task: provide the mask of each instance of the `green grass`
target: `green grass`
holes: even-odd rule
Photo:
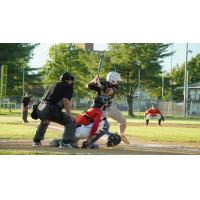
[[[32,139],[35,133],[36,129],[37,128],[29,125],[19,124],[2,124],[0,123],[1,128],[0,133],[0,139],[13,140]],[[46,135],[45,133],[45,138],[48,139],[55,138],[55,137],[57,138],[61,136],[61,133],[59,132],[53,131],[49,129],[48,128]]]
[[[193,128],[173,127],[166,127],[162,126],[164,127],[127,127],[127,129],[126,131],[128,135],[134,137],[132,138],[141,139],[147,141],[151,141],[170,142],[200,142],[200,132],[198,128]]]
[[[18,117],[14,116],[0,116],[0,139],[13,140],[19,140],[32,139],[35,133],[37,124],[35,126],[28,124],[22,124],[20,116]],[[48,129],[46,134],[45,135],[45,139],[60,138],[62,133]],[[28,120],[32,122],[36,122],[35,121],[29,118]]]
[[[149,127],[143,126],[127,126],[126,133],[134,139],[139,139],[147,141],[153,141],[174,142],[200,142],[200,132],[198,128],[171,127],[164,127],[165,123],[184,124],[200,124],[200,120],[195,118],[193,119],[188,118],[183,120],[179,118],[173,118],[165,120],[162,127],[155,127],[150,125]],[[12,113],[6,113],[5,111],[6,115],[0,115],[0,139],[13,140],[21,140],[25,139],[30,140],[34,135],[37,128],[33,126],[28,124],[22,124],[21,121],[20,112]],[[62,133],[58,131],[53,131],[49,129],[45,135],[45,139],[50,139],[57,138],[61,137]],[[128,122],[135,123],[140,123],[144,124],[144,119],[127,119]],[[117,131],[117,126],[112,124],[111,131]],[[33,120],[29,116],[29,121],[35,122],[37,121]],[[157,123],[157,121],[150,121],[150,123]],[[80,110],[76,112],[80,114]],[[108,119],[112,122],[113,120]]]

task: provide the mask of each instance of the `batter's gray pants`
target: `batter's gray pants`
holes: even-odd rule
[[[119,133],[122,134],[126,133],[125,132],[126,126],[126,120],[125,118],[116,106],[112,105],[111,106],[107,108],[107,112],[108,116],[109,116],[113,119],[118,122],[119,129]]]

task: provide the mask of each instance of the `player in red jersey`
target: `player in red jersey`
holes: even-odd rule
[[[146,126],[148,126],[150,118],[151,119],[158,119],[158,125],[161,126],[161,120],[165,121],[164,120],[164,117],[158,108],[157,109],[154,103],[152,106],[152,107],[147,110],[144,114],[146,122]]]

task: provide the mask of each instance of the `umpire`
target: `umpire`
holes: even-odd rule
[[[74,118],[71,115],[71,100],[73,92],[73,86],[74,78],[70,73],[66,72],[60,76],[60,81],[52,85],[45,93],[42,99],[37,108],[37,115],[38,117],[41,121],[36,131],[36,133],[33,139],[33,146],[40,146],[41,142],[44,138],[45,133],[51,121],[54,122],[64,125],[64,131],[60,145],[60,148],[71,148],[75,147],[74,139],[75,135],[76,125]],[[66,112],[66,113],[62,112],[62,108],[64,108]]]

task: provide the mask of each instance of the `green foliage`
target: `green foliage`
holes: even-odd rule
[[[119,72],[123,80],[120,86],[120,98],[126,99],[131,106],[132,104],[134,93],[138,86],[138,71],[141,70],[141,88],[146,91],[147,91],[156,97],[161,96],[161,73],[162,67],[161,65],[163,58],[170,55],[167,51],[169,44],[155,43],[121,43],[117,44],[109,44],[108,52],[105,52],[104,60],[101,75],[100,75],[102,79],[110,70]],[[75,76],[75,97],[83,97],[90,98],[93,94],[88,92],[85,88],[85,86],[90,80],[94,78],[97,73],[97,69],[100,56],[100,52],[94,52],[86,51],[78,47],[74,44],[69,43],[67,44],[57,44],[52,46],[49,51],[49,59],[45,65],[41,72],[43,76],[43,82],[46,86],[59,80],[59,76],[64,72],[68,71]],[[129,113],[131,116],[133,112],[130,105],[129,109]]]
[[[196,56],[191,59],[188,63],[188,78],[189,84],[195,83],[200,81],[200,54],[197,54]],[[185,63],[178,65],[174,68],[173,67],[172,74],[172,79],[173,87],[176,88],[180,86],[184,86],[185,68]],[[174,93],[174,99],[183,99],[183,91],[181,90],[176,90],[175,88]]]
[[[91,94],[85,89],[86,85],[97,72],[97,69],[99,57],[98,52],[97,54],[93,52],[87,51],[84,50],[78,47],[74,44],[68,43],[70,44],[66,44],[62,43],[64,44],[57,44],[52,46],[49,51],[49,59],[42,70],[43,75],[44,79],[43,83],[47,86],[58,81],[61,74],[67,71],[74,75],[75,79],[74,89],[76,98],[77,97],[87,97],[89,98]]]
[[[22,68],[24,68],[25,75],[26,79],[25,81],[26,81],[30,80],[29,76],[29,68],[28,64],[33,55],[33,51],[37,44],[21,43],[1,43],[0,46],[0,65],[6,65],[8,66],[8,70],[7,75],[8,73],[7,96],[23,94],[22,93],[22,81],[23,75]],[[28,84],[27,85],[27,81],[25,86],[27,89]],[[32,83],[34,79],[31,79]]]
[[[141,79],[140,83],[143,90],[146,90],[153,95],[157,96],[161,95],[161,88],[159,87],[161,84],[161,72],[162,68],[161,63],[163,58],[172,54],[166,51],[170,44],[154,43],[120,43],[118,44],[110,44],[109,49],[106,56],[110,57],[110,61],[111,63],[108,68],[111,70],[115,70],[120,73],[123,80],[121,94],[123,97],[127,99],[129,106],[129,115],[133,115],[132,110],[132,102],[134,94],[138,86],[138,73],[140,68]]]

